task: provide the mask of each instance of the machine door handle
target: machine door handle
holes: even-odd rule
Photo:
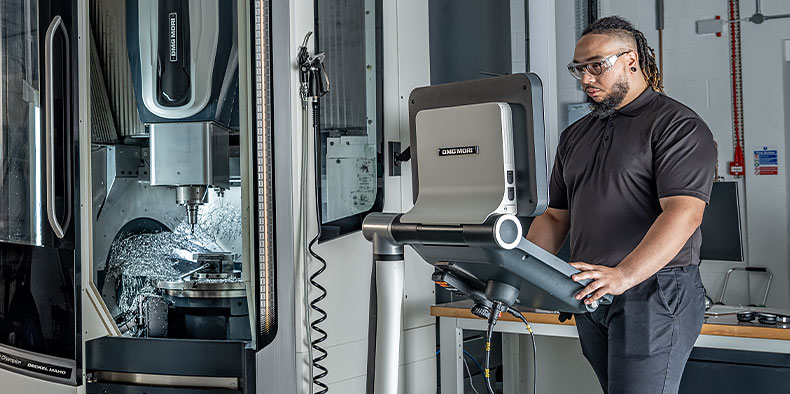
[[[71,117],[70,54],[68,33],[60,15],[54,17],[47,30],[45,38],[44,48],[45,86],[44,92],[45,98],[45,131],[46,187],[46,209],[49,223],[58,238],[63,238],[71,220],[73,183],[72,168]],[[58,32],[62,33],[64,45],[63,53],[65,66],[64,112],[63,143],[63,158],[66,172],[65,187],[65,219],[61,225],[56,214],[55,181],[55,154],[54,85],[55,74],[54,69],[53,49],[55,37]]]

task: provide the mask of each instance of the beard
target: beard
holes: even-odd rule
[[[630,88],[627,79],[624,77],[614,83],[611,89],[611,93],[605,97],[602,101],[598,102],[593,101],[591,105],[592,109],[591,115],[599,119],[608,117],[613,114],[615,110],[622,102]]]

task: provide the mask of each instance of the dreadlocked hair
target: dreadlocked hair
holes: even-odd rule
[[[586,27],[581,36],[589,34],[602,34],[615,36],[628,41],[633,41],[636,45],[636,50],[641,70],[644,77],[649,86],[655,91],[664,93],[661,71],[657,67],[654,50],[648,45],[647,41],[642,32],[635,28],[632,23],[621,17],[617,16],[608,16],[599,19]]]

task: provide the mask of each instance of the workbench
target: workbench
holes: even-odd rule
[[[586,389],[585,393],[600,392],[600,388],[594,375],[581,354],[575,322],[571,319],[561,323],[556,312],[523,309],[522,312],[532,327],[536,339],[539,363],[538,390],[541,394],[552,392],[551,387],[558,386],[557,392],[573,392],[573,385]],[[790,328],[781,324],[771,327],[753,323],[739,323],[735,314],[719,316],[707,316],[694,349],[721,349],[750,352],[772,353],[784,360],[790,359]],[[487,321],[474,316],[470,311],[471,300],[431,306],[431,315],[439,318],[439,343],[441,351],[439,376],[442,394],[463,394],[463,330],[486,330]],[[505,394],[532,393],[532,354],[530,338],[523,322],[508,314],[503,314],[493,330],[502,333],[502,362]],[[557,342],[561,337],[569,340]],[[543,363],[551,363],[553,358],[555,366]],[[564,376],[565,381],[556,381]],[[549,347],[562,344],[555,349]],[[565,369],[557,373],[555,369]]]

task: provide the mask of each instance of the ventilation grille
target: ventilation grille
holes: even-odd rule
[[[105,83],[96,48],[93,34],[91,30],[90,52],[91,51],[90,61],[91,63],[90,73],[91,117],[92,142],[105,144],[118,142],[118,134],[115,125]]]
[[[95,35],[96,50],[98,54],[99,64],[103,70],[104,82],[108,95],[109,104],[117,133],[121,137],[145,135],[145,129],[139,118],[135,98],[134,89],[126,46],[126,0],[93,0],[91,4],[90,15],[92,30]]]

